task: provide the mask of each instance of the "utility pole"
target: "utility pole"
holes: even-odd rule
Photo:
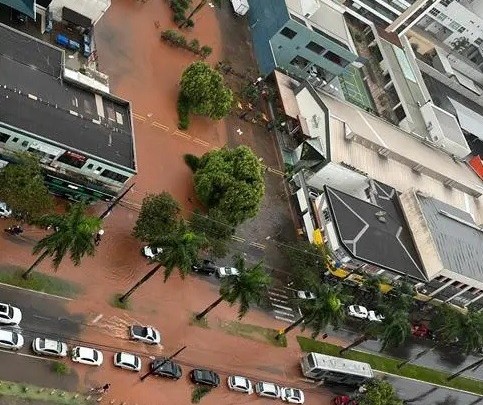
[[[109,215],[112,210],[122,199],[134,186],[136,184],[134,183],[128,187],[124,192],[115,199],[99,217],[101,219],[103,219]]]
[[[187,348],[187,346],[183,346],[182,348],[177,351],[169,357],[165,359],[159,364],[154,368],[147,373],[140,377],[141,382],[142,381],[149,376],[152,375],[165,364],[181,353],[181,352]]]

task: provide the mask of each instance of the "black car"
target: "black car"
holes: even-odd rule
[[[204,259],[201,263],[197,263],[192,265],[192,269],[194,272],[201,273],[206,275],[210,275],[210,276],[216,272],[217,267],[216,267],[214,262],[210,260],[206,259]]]
[[[206,385],[216,387],[219,385],[220,381],[218,374],[210,370],[202,369],[193,369],[190,373],[190,377],[193,383],[198,384]]]
[[[159,365],[167,358],[159,358],[150,363],[150,368],[154,375],[165,377],[177,380],[182,376],[182,369],[178,364],[168,360],[160,368]]]

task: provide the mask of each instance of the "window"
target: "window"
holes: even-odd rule
[[[440,13],[440,11],[434,8],[430,10],[429,13],[430,14],[434,16],[438,16]]]
[[[441,0],[440,4],[446,7],[454,0]]]
[[[440,13],[437,17],[437,18],[439,21],[443,21],[447,19],[449,17],[443,13]]]
[[[331,222],[331,217],[328,210],[323,210],[323,215],[325,223],[326,222]]]
[[[483,39],[481,38],[477,38],[475,41],[475,45],[478,46],[479,46],[483,43]]]
[[[57,160],[57,161],[74,167],[79,168],[83,167],[87,158],[85,156],[78,154],[74,152],[66,151],[65,153],[60,156]]]
[[[458,23],[454,21],[453,21],[449,24],[449,28],[451,28],[453,30],[459,30],[462,26]]]
[[[324,56],[325,58],[338,65],[342,67],[343,67],[347,66],[350,62],[342,58],[338,55],[330,51],[328,51]]]
[[[19,138],[18,137],[14,137],[12,140],[12,142],[16,142],[14,143],[18,142]]]
[[[289,39],[293,39],[297,34],[298,33],[288,27],[284,27],[280,32],[280,34],[288,38]]]
[[[87,169],[91,170],[92,168],[93,170],[93,164],[91,163],[87,165]]]
[[[29,143],[27,142],[29,141],[23,141],[21,145],[24,147],[27,147]]]
[[[301,18],[290,13],[290,15],[291,19],[305,26],[306,26],[306,25],[305,21]]]
[[[30,152],[36,155],[42,160],[53,160],[55,157],[55,155],[53,155],[35,148],[29,147],[28,150],[28,152]]]
[[[310,62],[306,59],[298,55],[290,61],[290,64],[300,69],[304,69],[308,66]]]
[[[344,48],[345,49],[350,51],[349,47],[346,44],[339,40],[324,32],[316,27],[312,25],[311,27],[314,32],[318,33],[318,34]]]
[[[319,55],[321,55],[325,49],[325,48],[315,42],[311,41],[306,45],[306,48]]]
[[[458,29],[458,33],[464,33],[466,31],[465,27],[461,27]]]
[[[101,176],[112,179],[112,180],[123,183],[128,179],[128,177],[124,175],[105,169],[101,174]]]
[[[9,140],[10,136],[10,135],[0,132],[0,142],[5,143]]]

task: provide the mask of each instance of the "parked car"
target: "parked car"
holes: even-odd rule
[[[220,380],[218,374],[213,371],[205,369],[193,369],[190,373],[190,377],[192,382],[196,384],[209,385],[207,386],[218,387]]]
[[[382,322],[385,318],[383,315],[379,314],[372,310],[371,310],[369,311],[368,312],[368,320],[374,322]]]
[[[96,349],[81,346],[77,346],[72,349],[72,353],[71,355],[72,361],[88,365],[93,365],[98,366],[102,365],[103,361],[103,356],[102,352]]]
[[[182,377],[182,370],[180,366],[176,363],[170,360],[166,361],[160,368],[159,365],[165,360],[164,356],[163,358],[159,358],[150,363],[150,367],[151,371],[153,371],[155,376],[156,375],[161,377],[165,377],[177,380]]]
[[[196,263],[192,265],[192,270],[197,273],[205,274],[206,275],[210,275],[210,276],[215,273],[217,269],[213,261],[206,259],[205,259],[200,263]]]
[[[236,268],[232,267],[220,267],[216,269],[216,273],[217,277],[221,278],[229,276],[235,276],[239,275],[239,271]]]
[[[297,292],[297,297],[301,299],[314,299],[317,297],[313,293],[309,291],[304,291],[300,290],[298,291]]]
[[[147,258],[152,260],[153,259],[158,255],[163,252],[163,249],[159,247],[152,247],[148,245],[145,245],[142,250],[142,254]]]
[[[129,328],[131,340],[135,340],[140,341],[144,343],[151,344],[159,344],[161,341],[161,337],[159,331],[152,327],[149,326],[133,325]]]
[[[299,404],[303,404],[304,402],[304,393],[300,389],[284,387],[285,388],[281,388],[281,399],[286,402],[290,403]]]
[[[348,314],[353,317],[360,319],[366,319],[368,316],[368,311],[364,306],[356,305],[352,305],[348,307]]]
[[[255,385],[255,392],[260,396],[267,397],[275,399],[279,399],[281,396],[281,390],[279,386],[275,384],[267,382],[257,382]]]
[[[345,395],[341,395],[336,397],[332,401],[334,405],[358,405],[357,401],[350,398],[349,396]]]
[[[430,338],[434,338],[434,335],[425,324],[413,324],[411,327],[411,334],[416,337]]]
[[[5,303],[0,303],[0,324],[13,325],[17,325],[21,322],[22,316],[21,310],[20,309]]]
[[[123,352],[119,352],[114,355],[114,365],[121,368],[129,370],[138,372],[141,368],[141,359],[137,356],[129,353]]]
[[[0,330],[0,347],[11,350],[18,350],[23,347],[24,341],[23,336],[16,332],[8,330]]]
[[[8,218],[12,215],[12,211],[7,207],[6,203],[0,201],[0,218]]]
[[[32,349],[36,354],[48,356],[59,357],[66,357],[68,352],[68,348],[66,343],[60,341],[44,338],[35,338],[32,343]]]
[[[227,384],[230,389],[234,391],[241,392],[249,394],[253,394],[253,386],[250,380],[245,377],[241,376],[229,376],[227,380]]]

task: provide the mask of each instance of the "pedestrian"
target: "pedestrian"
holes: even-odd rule
[[[101,240],[102,235],[104,234],[104,230],[102,229],[100,229],[96,234],[94,238],[95,245],[98,246]]]
[[[109,383],[107,383],[102,387],[103,393],[107,393],[110,388],[111,384]]]

